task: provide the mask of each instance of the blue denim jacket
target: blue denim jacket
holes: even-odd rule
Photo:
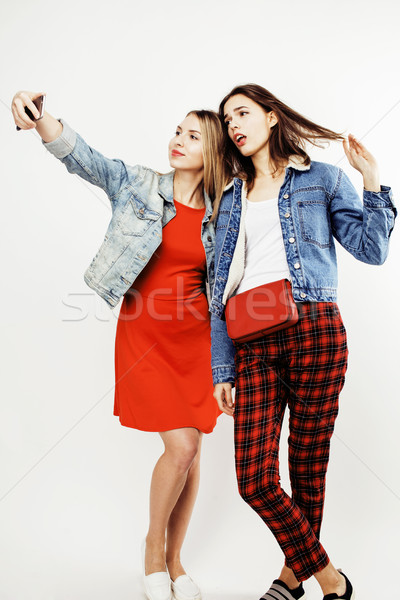
[[[88,145],[65,121],[61,120],[63,131],[57,139],[44,145],[50,152],[64,163],[68,171],[103,189],[109,197],[112,210],[112,217],[105,235],[103,243],[84,274],[85,282],[105,300],[112,309],[130,287],[136,278],[146,265],[162,240],[162,229],[176,214],[173,198],[173,172],[161,175],[143,166],[128,166],[123,161],[108,159]],[[204,192],[206,209],[202,224],[201,236],[206,255],[208,286],[212,290],[214,282],[214,259],[215,237],[214,223],[209,223],[212,212],[211,199]]]
[[[393,204],[391,188],[381,186],[381,192],[364,191],[362,204],[350,180],[340,168],[320,162],[313,162],[307,167],[293,159],[286,170],[284,181],[279,191],[278,206],[283,238],[295,301],[337,302],[337,265],[334,238],[357,259],[366,263],[380,265],[387,258],[389,239],[397,212]],[[225,191],[220,205],[216,229],[215,283],[210,307],[212,336],[212,363],[214,384],[222,382],[234,382],[235,373],[234,360],[235,348],[227,333],[224,312],[227,299],[234,293],[244,273],[245,245],[244,223],[246,186],[241,180],[235,179],[230,187]]]

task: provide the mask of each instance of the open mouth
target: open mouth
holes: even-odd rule
[[[247,138],[246,137],[246,136],[242,134],[239,134],[235,136],[235,141],[237,146],[242,146],[245,142]]]

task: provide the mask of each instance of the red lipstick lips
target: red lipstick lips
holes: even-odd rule
[[[234,136],[234,139],[237,146],[243,146],[246,141],[246,136],[240,133],[236,133]]]
[[[174,149],[171,151],[171,155],[174,156],[184,156],[184,154],[180,153],[178,150]]]

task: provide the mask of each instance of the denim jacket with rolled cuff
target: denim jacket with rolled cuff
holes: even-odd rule
[[[337,302],[337,265],[334,238],[357,259],[368,264],[379,265],[385,261],[388,253],[389,240],[397,213],[393,203],[391,189],[382,185],[379,192],[363,191],[363,204],[347,175],[340,168],[324,163],[312,161],[307,167],[293,156],[286,169],[285,178],[278,195],[278,208],[286,255],[291,278],[293,296],[296,302]],[[239,179],[235,179],[226,189],[221,201],[216,225],[215,284],[213,290],[211,304],[212,367],[214,384],[225,382],[235,383],[234,345],[227,333],[224,313],[226,302],[235,292],[244,273],[245,259],[245,232],[246,184]]]
[[[142,166],[128,166],[122,160],[109,159],[89,146],[65,121],[60,120],[63,126],[62,134],[54,141],[42,144],[65,165],[68,171],[103,189],[110,200],[112,211],[112,217],[101,246],[84,274],[85,282],[106,301],[110,308],[115,307],[146,265],[162,241],[162,229],[176,214],[173,198],[173,181],[174,171],[161,175],[150,169]],[[215,238],[214,224],[209,222],[212,212],[212,202],[204,191],[206,210],[202,222],[201,237],[206,256],[208,288],[212,290],[214,282],[214,260]]]

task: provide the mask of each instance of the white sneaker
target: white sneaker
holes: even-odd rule
[[[177,577],[175,581],[171,581],[171,585],[173,593],[174,600],[201,600],[201,591],[197,585],[187,574]]]
[[[145,594],[148,600],[172,600],[171,595],[171,582],[169,575],[166,571],[152,573],[148,575],[145,574],[145,555],[146,543],[145,539],[142,543],[142,562],[143,582]]]

